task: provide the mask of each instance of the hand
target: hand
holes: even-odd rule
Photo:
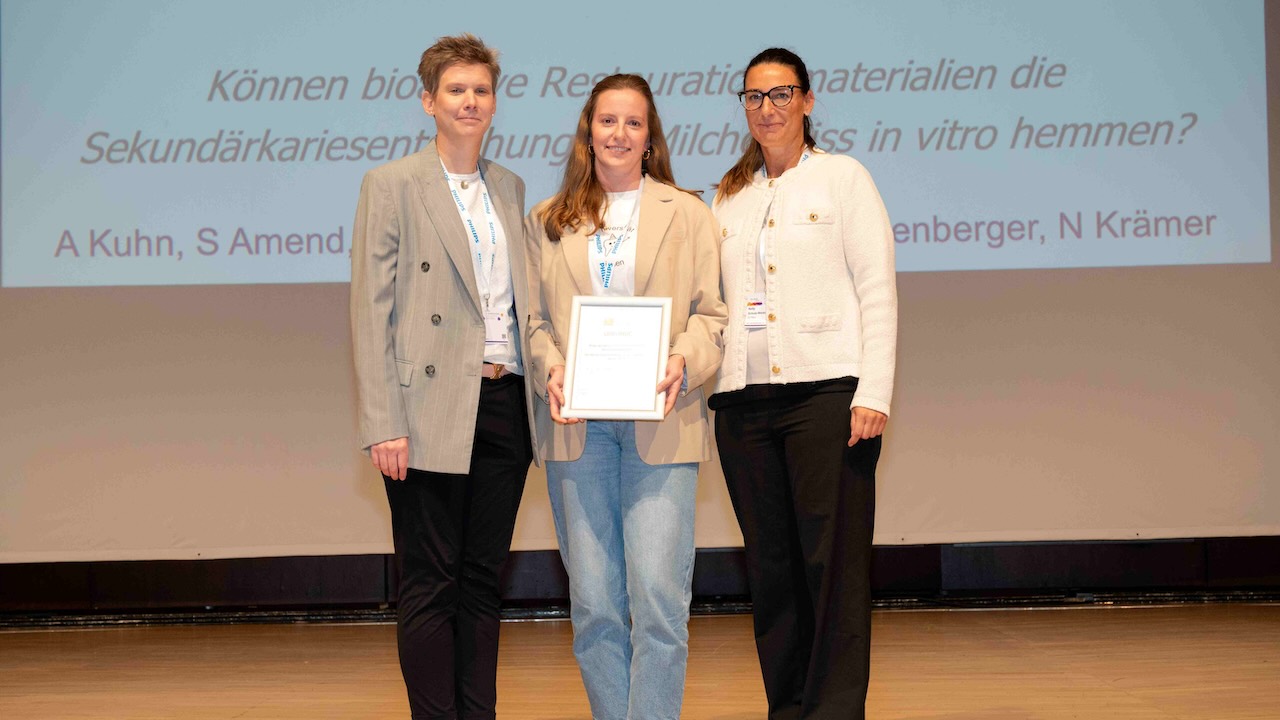
[[[547,384],[547,394],[552,420],[560,424],[575,424],[584,421],[579,418],[565,418],[561,416],[560,412],[565,402],[563,389],[565,370],[565,365],[557,365],[551,368]]]
[[[681,355],[677,354],[669,356],[665,378],[657,385],[656,392],[666,392],[666,397],[664,413],[664,418],[671,412],[679,395],[684,376],[685,358]]]
[[[851,434],[847,446],[852,447],[860,440],[873,438],[882,434],[886,425],[888,417],[883,413],[864,407],[856,406],[852,408],[851,425]]]
[[[372,445],[370,454],[373,465],[384,475],[395,480],[404,480],[407,475],[407,464],[409,452],[409,441],[407,437],[402,437],[396,439],[385,441]]]

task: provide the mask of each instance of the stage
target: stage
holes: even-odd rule
[[[1280,605],[1222,603],[1174,606],[980,610],[877,611],[874,616],[872,680],[867,716],[879,720],[1272,720],[1280,717]],[[408,719],[397,662],[393,624],[294,624],[182,625],[78,629],[0,630],[0,718],[7,720],[65,719],[320,720]],[[503,622],[498,717],[523,720],[587,720],[590,714],[571,651],[571,628],[566,620]],[[688,720],[743,720],[764,718],[763,694],[747,615],[695,616],[683,716]]]

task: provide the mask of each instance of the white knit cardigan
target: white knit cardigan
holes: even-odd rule
[[[766,245],[765,301],[771,317],[766,326],[771,384],[818,381],[848,376],[860,378],[852,404],[889,414],[894,379],[897,329],[897,301],[892,230],[885,206],[866,168],[849,156],[817,153],[771,182],[758,173],[751,185],[713,204],[721,235],[722,288],[730,319],[725,332],[725,352],[717,393],[745,388],[746,366],[745,294],[754,289],[760,231],[772,219],[776,230],[775,241]]]

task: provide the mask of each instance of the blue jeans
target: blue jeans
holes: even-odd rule
[[[688,622],[694,552],[694,517],[698,464],[647,465],[637,454],[633,422],[592,420],[588,422],[584,453],[578,460],[547,462],[548,487],[561,557],[569,575],[573,645],[595,720],[677,720],[681,710],[688,651]]]

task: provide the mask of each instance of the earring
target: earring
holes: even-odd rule
[[[652,155],[652,151],[651,147],[647,147],[642,156],[642,159],[646,160],[650,159],[651,155]]]
[[[590,156],[594,157],[594,149],[593,145],[589,144],[588,147],[588,152]]]

